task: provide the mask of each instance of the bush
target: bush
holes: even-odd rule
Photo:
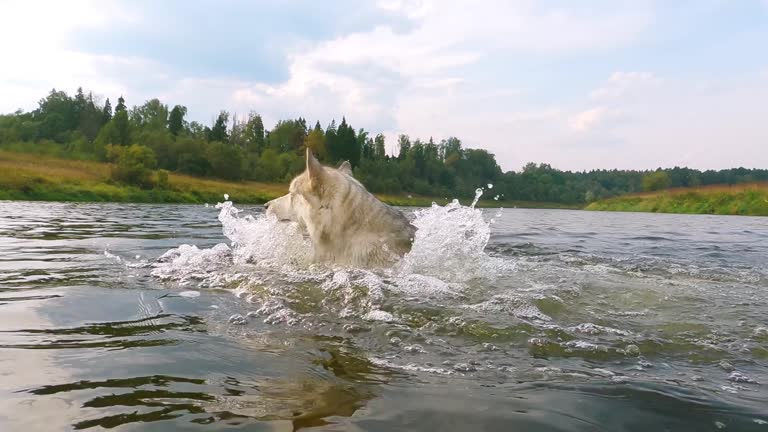
[[[154,184],[153,177],[153,171],[156,166],[156,159],[153,151],[149,147],[134,144],[129,147],[115,146],[113,145],[107,146],[106,152],[108,160],[114,163],[111,172],[111,178],[116,181],[127,184],[134,185],[147,189],[152,188]]]
[[[664,171],[658,171],[651,173],[644,176],[642,182],[644,191],[656,191],[668,188],[671,184],[671,180],[669,174]]]
[[[156,186],[161,189],[167,189],[169,188],[168,171],[166,170],[158,170],[156,176]]]

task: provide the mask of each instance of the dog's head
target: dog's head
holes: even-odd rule
[[[293,179],[289,187],[289,193],[265,204],[268,215],[273,215],[282,221],[290,221],[297,222],[301,225],[306,226],[305,221],[310,220],[312,214],[327,208],[341,181],[351,179],[352,171],[350,163],[346,160],[336,169],[322,166],[309,149],[306,150],[306,167],[304,172]]]

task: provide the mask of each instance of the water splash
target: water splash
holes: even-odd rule
[[[443,207],[433,203],[431,208],[416,211],[413,223],[417,228],[415,239],[411,251],[401,261],[399,269],[401,274],[420,274],[437,277],[443,280],[453,282],[461,282],[480,277],[491,277],[504,268],[505,264],[488,256],[484,251],[490,237],[491,224],[484,219],[483,212],[475,207],[483,193],[482,189],[478,188],[474,199],[469,207],[462,206],[455,200]]]
[[[475,196],[470,206],[471,209],[474,209],[480,198],[483,194],[483,189],[481,188],[477,188],[475,192]],[[456,201],[458,200],[453,200]]]
[[[255,217],[251,215],[239,216],[241,211],[233,206],[233,202],[227,201],[216,205],[220,211],[218,218],[222,225],[224,235],[231,241],[234,263],[238,264],[251,263],[266,267],[281,267],[286,264],[295,267],[306,267],[311,261],[311,243],[304,237],[297,223],[280,223],[275,217],[263,215]]]
[[[218,217],[229,244],[222,243],[206,250],[192,245],[184,245],[168,251],[153,264],[152,275],[163,280],[177,282],[183,285],[196,284],[201,287],[228,288],[252,302],[260,303],[275,298],[290,298],[296,294],[295,286],[308,283],[322,291],[321,298],[328,299],[341,315],[377,316],[381,304],[388,295],[415,296],[422,298],[452,298],[460,295],[469,279],[493,277],[509,265],[488,256],[484,250],[490,236],[490,223],[484,219],[483,212],[475,207],[484,190],[478,188],[471,206],[464,207],[456,200],[443,207],[436,204],[429,208],[414,211],[412,223],[418,228],[411,251],[394,267],[378,271],[312,264],[312,244],[297,224],[279,222],[272,216],[246,214],[227,201],[215,205],[220,211]],[[280,303],[287,308],[291,305]]]

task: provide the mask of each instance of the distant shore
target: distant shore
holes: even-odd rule
[[[288,184],[249,182],[232,182],[200,178],[173,173],[169,174],[168,184],[166,188],[143,189],[133,186],[116,183],[110,180],[110,165],[102,162],[62,159],[25,153],[0,151],[0,200],[56,201],[69,202],[173,203],[200,204],[222,202],[225,193],[237,204],[261,204],[287,193]],[[443,205],[448,203],[451,199],[408,195],[377,194],[378,198],[391,205],[427,207],[433,202]],[[477,205],[481,207],[558,208],[576,209],[580,207],[556,203],[482,200]],[[472,200],[462,199],[462,204],[468,204]]]
[[[92,161],[62,159],[32,154],[0,151],[0,200],[56,201],[69,202],[175,203],[198,204],[222,202],[225,193],[237,204],[261,204],[287,193],[288,184],[251,182],[230,182],[170,173],[167,187],[146,189],[110,181],[110,164]],[[632,194],[597,201],[585,206],[542,202],[480,200],[478,207],[564,209],[582,209],[596,211],[648,212],[667,213],[768,216],[768,183],[743,184],[672,189],[650,193]],[[376,194],[378,198],[390,205],[424,207],[435,203],[446,205],[452,198],[409,195]],[[472,200],[461,199],[462,204],[468,205]]]
[[[706,214],[756,216],[768,216],[768,183],[749,183],[747,184],[706,186],[704,187],[671,189],[649,193],[626,195],[594,202],[585,207],[585,210],[671,213],[684,214]]]

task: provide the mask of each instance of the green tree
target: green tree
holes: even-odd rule
[[[381,160],[386,158],[385,136],[379,132],[374,139],[374,143],[373,158]]]
[[[402,134],[398,136],[398,145],[399,151],[398,156],[398,160],[402,161],[406,159],[411,147],[410,139],[408,135]]]
[[[281,153],[288,152],[300,153],[303,152],[305,138],[307,134],[306,125],[300,118],[296,120],[289,120],[279,121],[270,132],[268,137],[269,147]]]
[[[207,145],[206,158],[210,165],[210,170],[209,175],[226,180],[240,180],[243,176],[243,153],[241,149],[234,146],[225,144],[220,142],[212,142]]]
[[[191,134],[189,135],[181,135],[177,137],[176,142],[177,162],[176,166],[178,171],[189,174],[199,176],[206,176],[211,170],[210,164],[206,156],[206,143],[203,138]]]
[[[644,176],[642,182],[643,186],[643,190],[648,191],[656,191],[668,188],[671,183],[670,175],[666,172],[661,170],[657,170]]]
[[[355,145],[360,153],[357,164],[359,164],[359,159],[364,158],[373,158],[373,140],[369,137],[369,133],[362,128],[360,128],[356,135],[356,141]]]
[[[339,145],[338,132],[336,125],[335,120],[332,121],[327,128],[325,133],[326,155],[326,162],[332,163],[338,160]]]
[[[158,167],[169,170],[176,170],[178,163],[178,155],[179,151],[171,133],[164,129],[148,129],[137,134],[137,141],[150,148],[153,152],[156,158]]]
[[[227,131],[227,126],[229,119],[229,114],[227,111],[221,110],[215,122],[208,135],[208,140],[212,142],[215,141],[223,143],[228,141],[229,137]]]
[[[118,98],[118,103],[116,107],[115,108],[115,113],[128,111],[127,110],[127,108],[125,104],[125,101],[122,95]]]
[[[122,96],[118,99],[118,103],[113,118],[109,122],[100,129],[95,139],[94,151],[97,157],[103,160],[107,157],[107,147],[111,145],[117,145],[126,146],[130,144],[131,140],[131,130],[128,118],[128,114],[125,107],[124,100]]]
[[[131,115],[130,117],[133,125],[138,129],[160,130],[165,129],[168,123],[168,107],[155,98],[147,101],[139,107],[134,107],[131,111]]]
[[[111,172],[111,176],[115,181],[138,186],[142,188],[151,188],[153,185],[153,175],[156,164],[156,160],[152,150],[144,146],[135,144],[128,147],[109,146],[107,150],[108,157],[114,164]]]
[[[36,123],[36,127],[35,139],[49,139],[61,143],[65,142],[69,137],[67,133],[74,130],[78,127],[79,114],[75,106],[74,100],[67,95],[65,91],[57,91],[53,89],[46,98],[40,100],[38,109],[33,112],[33,119]]]
[[[260,154],[265,149],[265,132],[263,122],[261,116],[257,113],[251,112],[245,127],[245,133],[246,147],[249,152]]]
[[[118,104],[115,109],[115,114],[111,122],[113,125],[111,134],[109,144],[129,145],[131,140],[131,132],[128,115],[124,99],[121,95],[118,100]]]
[[[327,154],[325,142],[325,135],[322,129],[318,127],[320,123],[311,131],[310,131],[305,140],[305,147],[310,149],[316,156],[320,160],[324,160],[327,158]]]
[[[353,167],[358,165],[361,157],[362,150],[358,142],[354,128],[348,124],[344,116],[338,128],[336,136],[336,142],[333,149],[329,148],[329,156],[330,162],[335,163],[341,160],[347,160],[351,163]]]
[[[184,118],[187,113],[187,107],[180,105],[175,105],[170,112],[168,118],[168,129],[170,133],[174,136],[179,135],[185,128],[185,122]]]
[[[95,139],[102,125],[102,110],[98,107],[94,101],[93,93],[89,92],[80,110],[79,119],[78,131],[80,131],[88,143],[92,143]]]
[[[107,98],[104,105],[102,112],[102,126],[106,124],[111,120],[113,115],[112,111],[112,107],[109,98]]]

